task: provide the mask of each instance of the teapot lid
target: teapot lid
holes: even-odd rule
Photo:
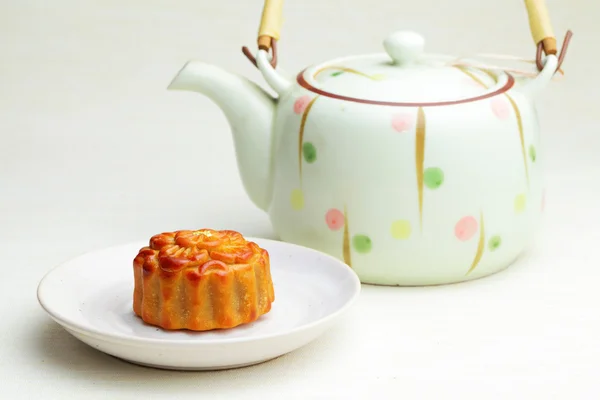
[[[455,57],[427,54],[423,54],[424,40],[422,36],[413,32],[400,31],[393,33],[382,42],[387,53],[381,54],[356,56],[337,59],[307,68],[298,75],[298,83],[305,88],[318,94],[334,98],[362,103],[398,106],[431,106],[463,103],[490,97],[508,91],[514,84],[514,77],[504,72],[454,65]]]

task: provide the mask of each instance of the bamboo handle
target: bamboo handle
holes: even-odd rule
[[[541,41],[545,54],[557,54],[557,43],[553,31],[547,7],[546,6],[545,0],[524,0],[526,6],[529,19],[529,24],[532,37],[537,46]]]
[[[531,34],[533,39],[537,46],[536,63],[538,70],[542,70],[543,66],[542,57],[542,51],[547,55],[555,55],[558,53],[557,48],[557,42],[555,38],[545,0],[524,0],[528,15]],[[271,50],[273,53],[271,64],[275,69],[277,62],[277,51],[276,44],[280,37],[280,32],[283,18],[282,13],[284,0],[265,0],[258,33],[257,43],[260,50],[267,51]],[[568,45],[572,35],[571,31],[567,31],[560,53],[558,67],[559,69],[565,56]],[[256,61],[250,50],[245,45],[242,49],[247,58],[256,66]]]
[[[279,40],[283,16],[282,17],[283,0],[265,0],[259,29],[257,42],[259,49],[266,50],[270,49],[272,44],[272,40]]]
[[[532,37],[537,46],[541,41],[546,54],[557,54],[557,42],[554,34],[545,0],[524,0],[529,19],[529,24]],[[259,48],[263,50],[270,50],[272,39],[279,40],[282,21],[283,0],[265,0],[259,29],[257,43]]]

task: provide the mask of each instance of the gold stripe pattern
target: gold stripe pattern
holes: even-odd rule
[[[422,107],[418,108],[416,131],[415,157],[416,169],[416,176],[418,192],[418,197],[420,221],[421,228],[422,228],[423,214],[423,201],[424,179],[424,154],[425,150],[426,128],[425,114]]]
[[[378,80],[377,76],[364,73],[354,69],[345,67],[337,66],[326,66],[322,68],[321,68],[314,73],[313,78],[314,79],[316,79],[318,75],[325,71],[330,70],[336,70],[345,72],[357,75],[373,80]]]
[[[351,260],[350,236],[349,232],[348,217],[346,205],[344,205],[344,222],[343,245],[343,258],[345,263],[350,267],[352,267]]]
[[[483,212],[480,212],[480,228],[479,239],[476,253],[473,261],[469,270],[466,275],[469,275],[477,266],[482,258],[485,247],[485,232],[484,219]]]
[[[468,76],[473,80],[479,84],[487,89],[488,88],[486,84],[480,79],[466,68],[467,67],[461,66],[456,66],[456,68]]]
[[[529,175],[525,141],[522,120],[521,114],[516,103],[512,97],[505,93],[504,95],[508,100],[515,114],[517,121],[520,139],[521,149],[524,164],[526,180],[528,187],[530,182]],[[489,87],[484,84],[482,80],[462,66],[455,67],[478,83],[487,88]],[[481,70],[493,79],[496,80],[495,75],[491,72],[487,70]]]
[[[301,184],[302,182],[302,154],[303,140],[305,128],[306,123],[309,112],[315,102],[319,96],[315,96],[309,103],[305,109],[302,116],[299,133],[298,152],[299,174]]]

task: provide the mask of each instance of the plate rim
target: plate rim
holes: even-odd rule
[[[353,284],[350,298],[336,310],[311,322],[280,332],[244,337],[211,339],[198,341],[188,340],[147,338],[128,335],[120,333],[111,333],[98,329],[93,326],[89,327],[82,324],[53,310],[43,295],[44,287],[51,276],[61,269],[74,262],[86,256],[123,247],[132,246],[147,242],[141,240],[112,245],[83,252],[57,264],[45,273],[38,284],[36,292],[38,302],[44,311],[56,322],[66,328],[80,334],[95,337],[96,339],[125,344],[143,346],[148,345],[170,347],[175,346],[192,347],[212,346],[216,344],[240,344],[280,338],[308,331],[320,325],[325,325],[343,314],[357,301],[362,289],[362,285],[358,276],[352,268],[333,256],[318,250],[304,246],[284,241],[250,236],[245,236],[248,241],[262,242],[266,245],[273,244],[280,246],[295,248],[297,251],[314,253],[332,262],[337,268],[344,269],[351,279]]]

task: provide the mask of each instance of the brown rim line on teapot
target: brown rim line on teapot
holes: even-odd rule
[[[255,56],[245,47],[244,52],[256,66],[269,86],[278,94],[276,98],[243,77],[199,61],[188,61],[171,83],[168,89],[194,91],[211,98],[224,112],[232,129],[241,178],[252,203],[268,213],[273,226],[282,240],[323,251],[342,260],[357,273],[363,283],[390,285],[427,285],[457,282],[482,277],[506,268],[531,244],[543,211],[544,197],[543,167],[545,160],[540,148],[540,131],[534,101],[552,80],[562,63],[570,31],[558,55],[542,1],[527,1],[531,30],[538,49],[538,62],[531,61],[536,73],[518,75],[499,68],[486,68],[469,61],[456,63],[458,57],[425,53],[425,39],[416,32],[398,31],[383,39],[383,52],[339,58],[306,68],[294,77],[282,74],[278,66],[277,49],[282,1],[266,1]]]

